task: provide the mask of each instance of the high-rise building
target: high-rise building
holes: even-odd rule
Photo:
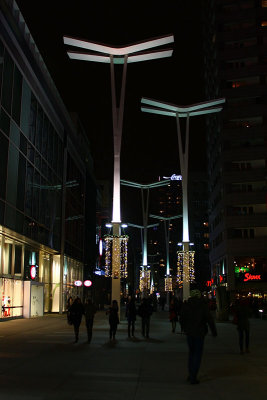
[[[209,186],[209,196],[210,258],[213,274],[213,283],[226,286],[233,295],[237,292],[263,297],[267,295],[267,248],[266,244],[267,230],[266,176],[267,176],[266,160],[267,128],[267,0],[209,0],[203,2],[205,21],[203,25],[205,29],[204,41],[205,51],[205,86],[207,99],[226,97],[226,104],[222,114],[208,117],[207,121]]]
[[[0,6],[0,188],[0,303],[3,317],[12,317],[41,315],[45,312],[62,312],[65,308],[67,297],[82,294],[82,287],[75,287],[74,281],[83,281],[84,266],[90,262],[90,245],[88,241],[93,240],[93,252],[95,256],[95,209],[96,187],[92,171],[92,162],[88,140],[76,117],[72,120],[61,99],[25,22],[15,1],[1,0]]]

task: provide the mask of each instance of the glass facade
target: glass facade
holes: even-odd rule
[[[1,52],[3,59],[3,69],[0,73],[0,77],[2,89],[1,95],[0,126],[0,150],[3,168],[1,166],[0,189],[0,198],[2,211],[0,215],[0,223],[13,230],[49,247],[59,251],[60,247],[62,181],[63,171],[63,144],[61,136],[57,132],[27,83],[2,43],[0,43]]]
[[[85,192],[85,173],[81,159],[75,161],[72,150],[68,149],[68,140],[63,140],[67,135],[64,130],[64,123],[56,123],[44,105],[42,96],[38,96],[36,86],[34,91],[19,65],[7,48],[0,39],[0,155],[1,159],[0,176],[0,285],[2,310],[0,318],[20,317],[24,315],[26,302],[29,316],[40,316],[44,312],[57,312],[66,310],[66,303],[69,296],[82,296],[82,289],[74,287],[74,281],[83,279],[84,236]],[[37,293],[40,293],[41,305],[35,302]],[[62,223],[62,204],[65,210],[64,223]],[[62,253],[62,234],[64,239],[64,257]],[[63,183],[64,169],[66,167],[66,181]],[[63,263],[63,283],[61,280]],[[23,284],[30,281],[33,285]],[[31,308],[36,310],[31,312]]]

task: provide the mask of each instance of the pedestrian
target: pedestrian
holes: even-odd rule
[[[189,374],[188,379],[191,384],[198,384],[199,382],[197,376],[200,366],[204,347],[204,339],[209,327],[213,336],[217,336],[216,326],[213,318],[208,308],[208,305],[202,297],[200,291],[196,289],[197,290],[191,290],[189,300],[182,305],[180,320],[182,331],[186,334],[189,351],[188,364],[188,370]]]
[[[136,310],[135,301],[134,297],[129,296],[128,301],[126,304],[126,316],[128,323],[128,337],[130,337],[130,333],[134,338],[135,326],[136,316],[137,312]]]
[[[74,301],[69,310],[70,312],[70,320],[73,325],[74,329],[75,337],[75,343],[77,343],[79,338],[79,328],[81,323],[82,317],[82,316],[84,313],[84,308],[80,298],[78,296]]]
[[[239,341],[240,354],[244,354],[244,340],[245,342],[245,350],[248,354],[249,352],[249,345],[250,327],[249,318],[251,314],[251,311],[247,300],[245,299],[241,299],[243,300],[237,300],[233,308],[234,317],[233,321],[237,326]]]
[[[87,329],[88,343],[90,343],[92,338],[92,333],[94,318],[97,308],[90,298],[88,298],[86,302],[84,307],[85,317],[86,327]]]
[[[73,303],[73,299],[71,295],[67,300],[66,306],[67,316],[67,320],[69,325],[72,325],[72,323],[70,315],[70,308]]]
[[[143,298],[138,310],[138,314],[141,318],[142,322],[142,335],[147,338],[149,338],[150,324],[150,320],[153,310],[153,308],[148,298]]]
[[[111,307],[109,307],[109,310],[105,313],[109,315],[109,326],[110,324],[109,336],[110,340],[111,340],[115,341],[115,337],[117,330],[117,326],[119,322],[118,310],[119,310],[117,301],[113,299]]]
[[[176,327],[176,323],[178,320],[178,313],[177,304],[173,298],[172,298],[170,302],[169,309],[169,319],[171,323],[172,327],[172,331],[174,334]]]

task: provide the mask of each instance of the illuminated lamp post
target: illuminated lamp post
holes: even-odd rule
[[[190,117],[220,112],[222,108],[221,104],[225,103],[225,99],[223,98],[208,101],[187,106],[180,106],[142,97],[141,103],[145,105],[140,108],[144,112],[174,117],[176,118],[177,126],[178,143],[179,151],[180,168],[182,176],[183,206],[183,254],[183,298],[184,300],[188,299],[190,290],[189,274],[190,264],[189,266],[190,254],[190,249],[188,211],[188,161],[189,153],[188,155],[189,145],[189,121]],[[180,126],[180,118],[186,118],[185,144],[183,145]]]
[[[137,188],[141,190],[141,198],[142,210],[143,224],[142,226],[134,224],[128,223],[128,225],[133,227],[140,228],[143,233],[142,242],[142,264],[140,272],[140,289],[143,298],[150,290],[150,274],[151,276],[150,267],[148,266],[147,247],[147,232],[148,228],[154,227],[160,224],[153,224],[148,225],[149,198],[150,190],[151,189],[169,185],[170,180],[159,181],[149,184],[141,184],[125,180],[121,180],[121,185]]]
[[[165,243],[166,247],[166,269],[165,286],[165,290],[167,293],[167,304],[169,304],[169,294],[172,290],[172,277],[170,273],[169,249],[170,235],[170,221],[174,219],[181,218],[182,216],[183,215],[179,215],[170,217],[166,217],[154,215],[149,214],[151,218],[153,218],[158,219],[164,222]]]
[[[88,53],[77,51],[67,51],[68,57],[75,60],[110,63],[111,81],[112,107],[113,129],[114,153],[113,197],[113,210],[112,214],[113,234],[112,269],[112,299],[116,299],[120,307],[120,274],[116,275],[120,269],[120,255],[119,248],[121,229],[120,190],[120,157],[123,119],[125,95],[127,63],[139,62],[168,57],[172,55],[173,49],[168,49],[148,52],[147,50],[174,42],[174,35],[168,35],[161,37],[123,47],[111,47],[96,43],[70,37],[64,35],[64,44],[76,47],[80,49],[90,50],[95,53]],[[114,65],[119,64],[123,65],[122,82],[121,86],[119,107],[117,107],[115,81],[115,76]]]

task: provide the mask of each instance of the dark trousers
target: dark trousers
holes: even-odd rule
[[[128,320],[128,334],[129,338],[131,333],[133,337],[134,336],[135,326],[135,321],[133,320]]]
[[[109,336],[111,340],[112,338],[115,339],[115,337],[117,329],[117,324],[111,323],[110,322],[110,327]]]
[[[195,382],[197,377],[198,372],[200,367],[203,351],[204,343],[204,337],[199,337],[187,336],[187,341],[189,349],[188,368],[189,374],[189,378],[191,382]]]
[[[244,348],[244,336],[245,338],[245,346],[247,351],[249,347],[249,329],[242,329],[238,328],[239,338],[239,343],[240,351],[243,352]]]
[[[150,321],[150,317],[142,317],[142,335],[148,338],[149,336]]]
[[[75,340],[77,343],[79,336],[79,331],[80,323],[75,323],[73,324],[75,336]]]
[[[88,342],[90,343],[92,338],[92,333],[93,323],[94,319],[92,318],[86,320],[86,325],[88,338]]]

